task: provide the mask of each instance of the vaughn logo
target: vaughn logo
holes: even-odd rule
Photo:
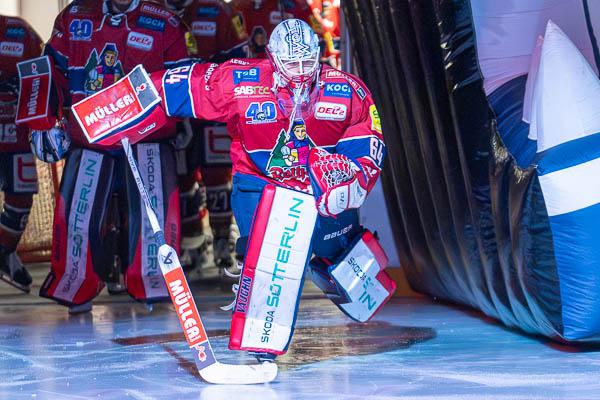
[[[0,55],[3,55],[13,57],[19,57],[23,56],[24,52],[24,44],[17,42],[0,42]]]
[[[192,25],[192,33],[196,36],[211,37],[216,36],[216,31],[217,29],[216,22],[210,21],[195,21]]]
[[[127,44],[131,47],[146,51],[150,51],[153,46],[154,38],[151,36],[143,34],[136,32],[130,32],[128,36]]]
[[[347,106],[343,104],[332,103],[328,102],[318,102],[315,109],[315,119],[327,120],[342,121],[346,119],[347,115]]]

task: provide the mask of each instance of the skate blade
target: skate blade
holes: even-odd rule
[[[1,280],[24,293],[29,294],[30,292],[30,286],[24,286],[19,284],[11,279],[10,276],[4,273],[0,273],[0,280]]]

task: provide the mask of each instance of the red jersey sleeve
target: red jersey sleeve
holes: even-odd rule
[[[161,94],[167,115],[182,118],[192,118],[222,122],[229,120],[230,86],[225,77],[225,64],[208,63],[204,64],[197,63],[154,73],[150,76]]]
[[[350,124],[339,141],[336,146],[336,153],[340,153],[345,155],[355,161],[361,168],[365,176],[367,183],[367,190],[370,190],[374,185],[380,173],[385,155],[385,146],[382,134],[380,118],[376,107],[369,92],[360,81],[349,78],[349,81],[356,91],[353,93],[351,121]]]

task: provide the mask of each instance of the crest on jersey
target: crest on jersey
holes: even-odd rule
[[[297,180],[303,182],[307,181],[308,177],[308,171],[307,167],[310,148],[315,147],[314,143],[307,134],[306,125],[303,119],[295,120],[289,133],[282,129],[279,135],[277,142],[271,151],[269,160],[266,168],[268,175],[277,180],[283,182],[289,180]]]
[[[118,57],[119,53],[115,43],[106,43],[100,55],[97,54],[96,49],[92,50],[84,68],[86,80],[84,86],[86,95],[93,94],[115,83],[125,75],[122,65]]]

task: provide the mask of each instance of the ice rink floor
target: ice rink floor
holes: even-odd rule
[[[167,305],[158,306],[150,313],[141,305],[130,302],[126,296],[101,295],[95,303],[93,313],[69,318],[66,309],[32,295],[20,295],[0,282],[0,399],[140,399],[297,400],[338,399],[600,399],[600,348],[577,349],[522,335],[504,328],[473,311],[434,303],[422,298],[395,298],[370,324],[360,325],[352,323],[308,285],[302,303],[295,337],[289,353],[279,359],[280,373],[275,383],[259,386],[213,386],[205,384],[198,378],[174,313]],[[231,300],[229,294],[195,287],[196,299],[218,355],[225,362],[248,362],[249,358],[226,350],[229,315],[217,309]],[[35,277],[38,291],[43,271],[37,270]]]

